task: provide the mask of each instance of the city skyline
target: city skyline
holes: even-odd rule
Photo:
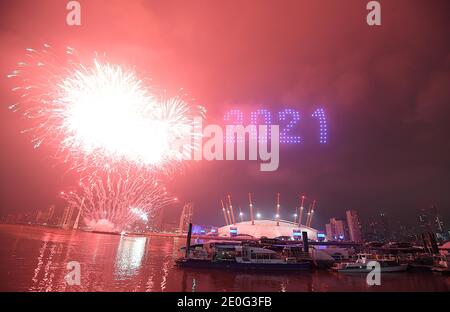
[[[404,242],[419,241],[422,234],[427,233],[436,233],[438,241],[444,241],[450,237],[450,227],[442,221],[434,205],[421,209],[417,213],[415,223],[407,224],[397,219],[392,219],[381,210],[376,218],[361,221],[356,210],[347,210],[340,216],[330,218],[328,223],[311,226],[320,233],[324,233],[327,240],[332,241],[341,241],[364,242],[377,241],[381,242],[392,241]],[[73,206],[69,206],[58,208],[51,204],[46,210],[36,210],[30,213],[11,214],[0,216],[0,223],[25,223],[59,227],[65,229],[78,228],[80,221],[80,211]],[[145,222],[141,225],[137,224],[135,230],[145,232],[153,231],[160,232],[171,228],[170,232],[177,232],[185,209],[177,219],[167,219],[162,213],[157,219]],[[233,223],[220,223],[216,224],[195,222],[194,206],[191,205],[189,219],[196,227],[217,228]],[[249,216],[238,205],[238,217],[233,224],[250,221]],[[299,208],[290,216],[292,220],[280,216],[280,220],[297,223],[299,222]],[[271,218],[264,218],[261,213],[255,213],[255,220],[277,220],[275,215]],[[303,214],[303,225],[308,216],[306,210]]]

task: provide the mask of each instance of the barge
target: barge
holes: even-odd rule
[[[306,257],[290,257],[282,253],[281,254],[273,250],[260,247],[244,245],[239,245],[231,243],[207,243],[202,245],[197,245],[191,246],[187,257],[180,258],[175,261],[177,266],[181,267],[202,268],[232,269],[243,270],[275,270],[290,271],[309,270],[312,266],[312,261]]]

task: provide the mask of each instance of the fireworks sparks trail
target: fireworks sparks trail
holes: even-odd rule
[[[190,150],[177,148],[177,142],[194,137],[192,124],[194,116],[203,116],[205,110],[201,107],[189,105],[184,96],[167,97],[164,92],[147,86],[134,72],[95,58],[89,66],[73,60],[76,56],[75,50],[69,47],[65,54],[71,58],[65,62],[59,61],[56,56],[49,51],[49,46],[45,45],[43,50],[26,49],[28,61],[18,63],[18,69],[12,72],[9,77],[18,79],[18,86],[12,89],[20,94],[21,101],[10,108],[16,111],[21,110],[24,115],[34,121],[34,127],[28,130],[33,132],[35,148],[46,142],[56,142],[68,162],[81,171],[88,166],[105,170],[113,170],[124,163],[152,170],[164,171],[176,167]]]
[[[130,209],[130,211],[134,214],[140,219],[143,221],[147,222],[148,220],[148,214],[145,212],[140,208],[137,208],[135,207]]]
[[[85,223],[91,228],[97,230],[110,230],[119,231],[126,230],[128,226],[139,220],[146,222],[155,218],[162,208],[168,204],[176,202],[177,198],[170,196],[167,190],[158,182],[153,174],[136,170],[130,170],[124,173],[111,172],[106,176],[97,176],[91,177],[88,181],[80,182],[79,187],[80,191],[75,191],[61,192],[61,197],[76,208],[82,207],[82,215]]]
[[[49,45],[44,45],[43,49],[26,49],[26,61],[17,63],[18,68],[9,75],[18,85],[11,90],[19,94],[20,100],[9,108],[20,113],[32,121],[33,127],[23,131],[33,133],[33,143],[36,149],[42,144],[55,144],[65,163],[82,174],[78,191],[62,192],[61,196],[71,205],[82,208],[82,217],[92,229],[104,225],[115,230],[122,230],[138,219],[150,220],[166,205],[174,200],[156,180],[156,176],[161,173],[168,174],[178,169],[186,153],[191,153],[195,145],[181,148],[180,142],[190,141],[196,134],[193,127],[194,117],[204,117],[204,107],[190,105],[185,95],[169,97],[164,92],[146,85],[134,71],[106,62],[96,57],[87,65],[79,61],[76,51],[69,47],[62,58],[52,53]]]

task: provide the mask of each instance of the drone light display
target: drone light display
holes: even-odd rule
[[[245,116],[244,112],[239,109],[233,109],[226,112],[224,116],[225,123],[229,125],[242,125],[246,124],[257,125],[280,125],[280,143],[287,144],[300,144],[304,141],[301,135],[298,134],[298,127],[302,119],[302,115],[298,110],[291,108],[286,108],[274,113],[270,110],[266,109],[258,109]],[[328,140],[327,120],[325,110],[324,108],[317,108],[309,117],[313,119],[317,119],[319,128],[318,134],[315,140],[321,144],[326,144]],[[226,142],[235,142],[235,137],[226,137]],[[271,134],[269,130],[266,138],[261,138],[262,141],[266,141],[270,138]],[[251,135],[258,137],[256,133],[252,132]]]

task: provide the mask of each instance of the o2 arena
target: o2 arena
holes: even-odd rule
[[[316,241],[318,231],[310,227],[289,221],[279,220],[277,225],[277,220],[255,220],[253,225],[251,220],[228,225],[218,228],[218,236],[241,236],[250,235],[256,238],[264,237],[273,238],[282,236],[289,237],[296,237],[301,238],[302,232],[307,232],[308,238]]]
[[[304,208],[305,196],[301,196],[301,200],[300,207],[295,210],[294,218],[294,222],[283,220],[280,219],[280,194],[277,192],[276,201],[275,220],[259,219],[260,214],[256,213],[257,219],[254,218],[254,210],[251,193],[248,194],[249,202],[250,221],[243,221],[243,214],[241,210],[237,214],[240,218],[241,222],[236,222],[235,214],[231,200],[231,195],[227,196],[228,201],[221,201],[223,214],[226,225],[218,228],[218,236],[227,237],[251,236],[255,238],[268,237],[266,238],[286,237],[290,237],[294,239],[301,239],[302,232],[306,232],[309,239],[314,240],[318,240],[318,230],[311,227],[314,210],[316,204],[315,200],[310,203],[308,210],[304,212]],[[305,216],[304,225],[302,222],[303,214]]]

